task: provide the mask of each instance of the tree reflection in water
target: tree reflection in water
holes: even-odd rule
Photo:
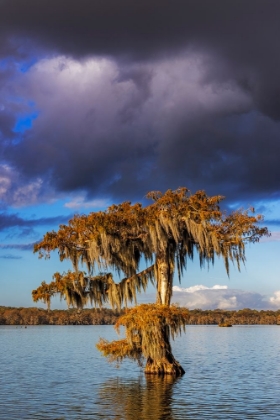
[[[132,419],[145,420],[151,419],[156,420],[173,420],[172,407],[172,399],[173,387],[176,381],[182,380],[171,375],[158,376],[156,375],[145,375],[136,380],[125,381],[119,378],[107,381],[100,386],[99,399],[98,403],[102,406],[102,413],[105,418],[115,419],[132,420]]]

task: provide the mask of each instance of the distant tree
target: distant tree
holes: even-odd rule
[[[126,327],[126,338],[109,344],[101,340],[97,347],[106,355],[117,360],[127,356],[139,360],[143,357],[147,360],[145,372],[152,373],[181,375],[185,372],[172,355],[169,336],[180,332],[189,319],[186,309],[170,307],[174,273],[176,267],[180,281],[188,260],[193,258],[195,251],[199,254],[200,265],[214,263],[215,256],[222,257],[228,274],[230,262],[237,264],[238,270],[245,261],[245,245],[249,242],[256,242],[264,235],[268,234],[267,228],[258,226],[262,219],[259,215],[255,216],[252,211],[235,211],[228,215],[221,210],[219,204],[223,197],[219,196],[208,197],[204,191],[199,191],[192,195],[186,188],[180,188],[174,191],[169,190],[165,193],[151,192],[146,196],[154,202],[145,207],[138,203],[133,205],[129,202],[111,206],[107,210],[74,217],[67,225],[62,225],[57,232],[48,232],[40,243],[35,246],[34,251],[39,252],[39,256],[48,258],[52,250],[58,250],[61,260],[70,259],[73,265],[73,271],[62,275],[55,273],[50,295],[57,293],[66,298],[68,305],[81,307],[89,303],[101,306],[109,302],[113,308],[119,308],[124,304],[136,301],[137,292],[145,291],[150,280],[155,285],[157,292],[156,305],[141,305],[129,310],[117,323]],[[120,283],[115,283],[110,269],[124,275]],[[146,260],[146,267],[143,271],[139,271],[140,261]],[[85,264],[87,268],[86,272],[80,270],[80,264]],[[33,291],[33,298],[38,299],[37,291]],[[94,276],[97,269],[100,273]]]

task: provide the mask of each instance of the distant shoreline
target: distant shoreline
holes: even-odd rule
[[[0,325],[113,325],[124,310],[119,311],[106,308],[95,308],[79,310],[75,309],[61,310],[56,309],[48,311],[46,309],[33,307],[29,308],[25,308],[21,307],[17,308],[13,307],[0,306]],[[246,308],[238,311],[230,311],[218,309],[212,310],[203,310],[195,309],[190,311],[189,325],[217,325],[221,323],[228,323],[234,325],[280,325],[280,309],[276,311],[266,310],[254,310]]]

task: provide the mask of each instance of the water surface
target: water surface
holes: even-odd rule
[[[13,326],[0,326],[0,420],[39,419],[65,420],[72,419],[141,419],[165,420],[200,419],[279,419],[280,387],[280,369],[278,361],[280,342],[280,326],[235,326],[231,328],[220,328],[216,326],[188,326],[187,331],[173,343],[174,354],[187,372],[182,378],[160,378],[144,375],[141,368],[131,362],[126,362],[117,368],[106,361],[94,347],[100,336],[111,340],[116,337],[112,326],[29,326],[25,328]]]

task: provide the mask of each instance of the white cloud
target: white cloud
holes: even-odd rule
[[[173,289],[173,291],[191,293],[202,290],[213,290],[228,289],[228,286],[224,285],[214,285],[213,287],[209,287],[202,285],[197,285],[187,288],[182,288],[178,286],[174,286]]]
[[[275,291],[274,294],[274,296],[269,299],[270,303],[274,306],[276,306],[280,307],[280,291]]]
[[[9,188],[11,183],[9,179],[6,177],[0,177],[0,197],[4,196],[7,192],[7,191]]]
[[[237,310],[245,308],[258,309],[275,309],[276,306],[280,307],[280,290],[274,293],[275,296],[267,300],[265,296],[258,293],[245,291],[237,289],[229,289],[228,286],[220,285],[209,287],[202,285],[196,285],[188,288],[183,288],[176,286],[173,287],[173,296],[172,301],[182,306],[186,306],[190,309],[218,309]]]
[[[34,181],[21,186],[17,187],[13,193],[13,203],[14,205],[20,207],[18,206],[30,205],[31,203],[35,203],[38,201],[38,197],[41,191],[41,190],[43,183],[42,179],[39,178]]]
[[[106,199],[97,199],[89,201],[86,200],[85,197],[81,196],[77,196],[70,201],[65,203],[64,207],[72,209],[90,208],[94,209],[99,208],[104,208],[108,206],[108,200]]]
[[[43,181],[39,177],[32,181],[28,181],[23,179],[16,170],[14,170],[10,165],[4,164],[0,166],[0,201],[13,205],[15,207],[19,207],[32,204],[37,202],[41,196],[43,185]]]

